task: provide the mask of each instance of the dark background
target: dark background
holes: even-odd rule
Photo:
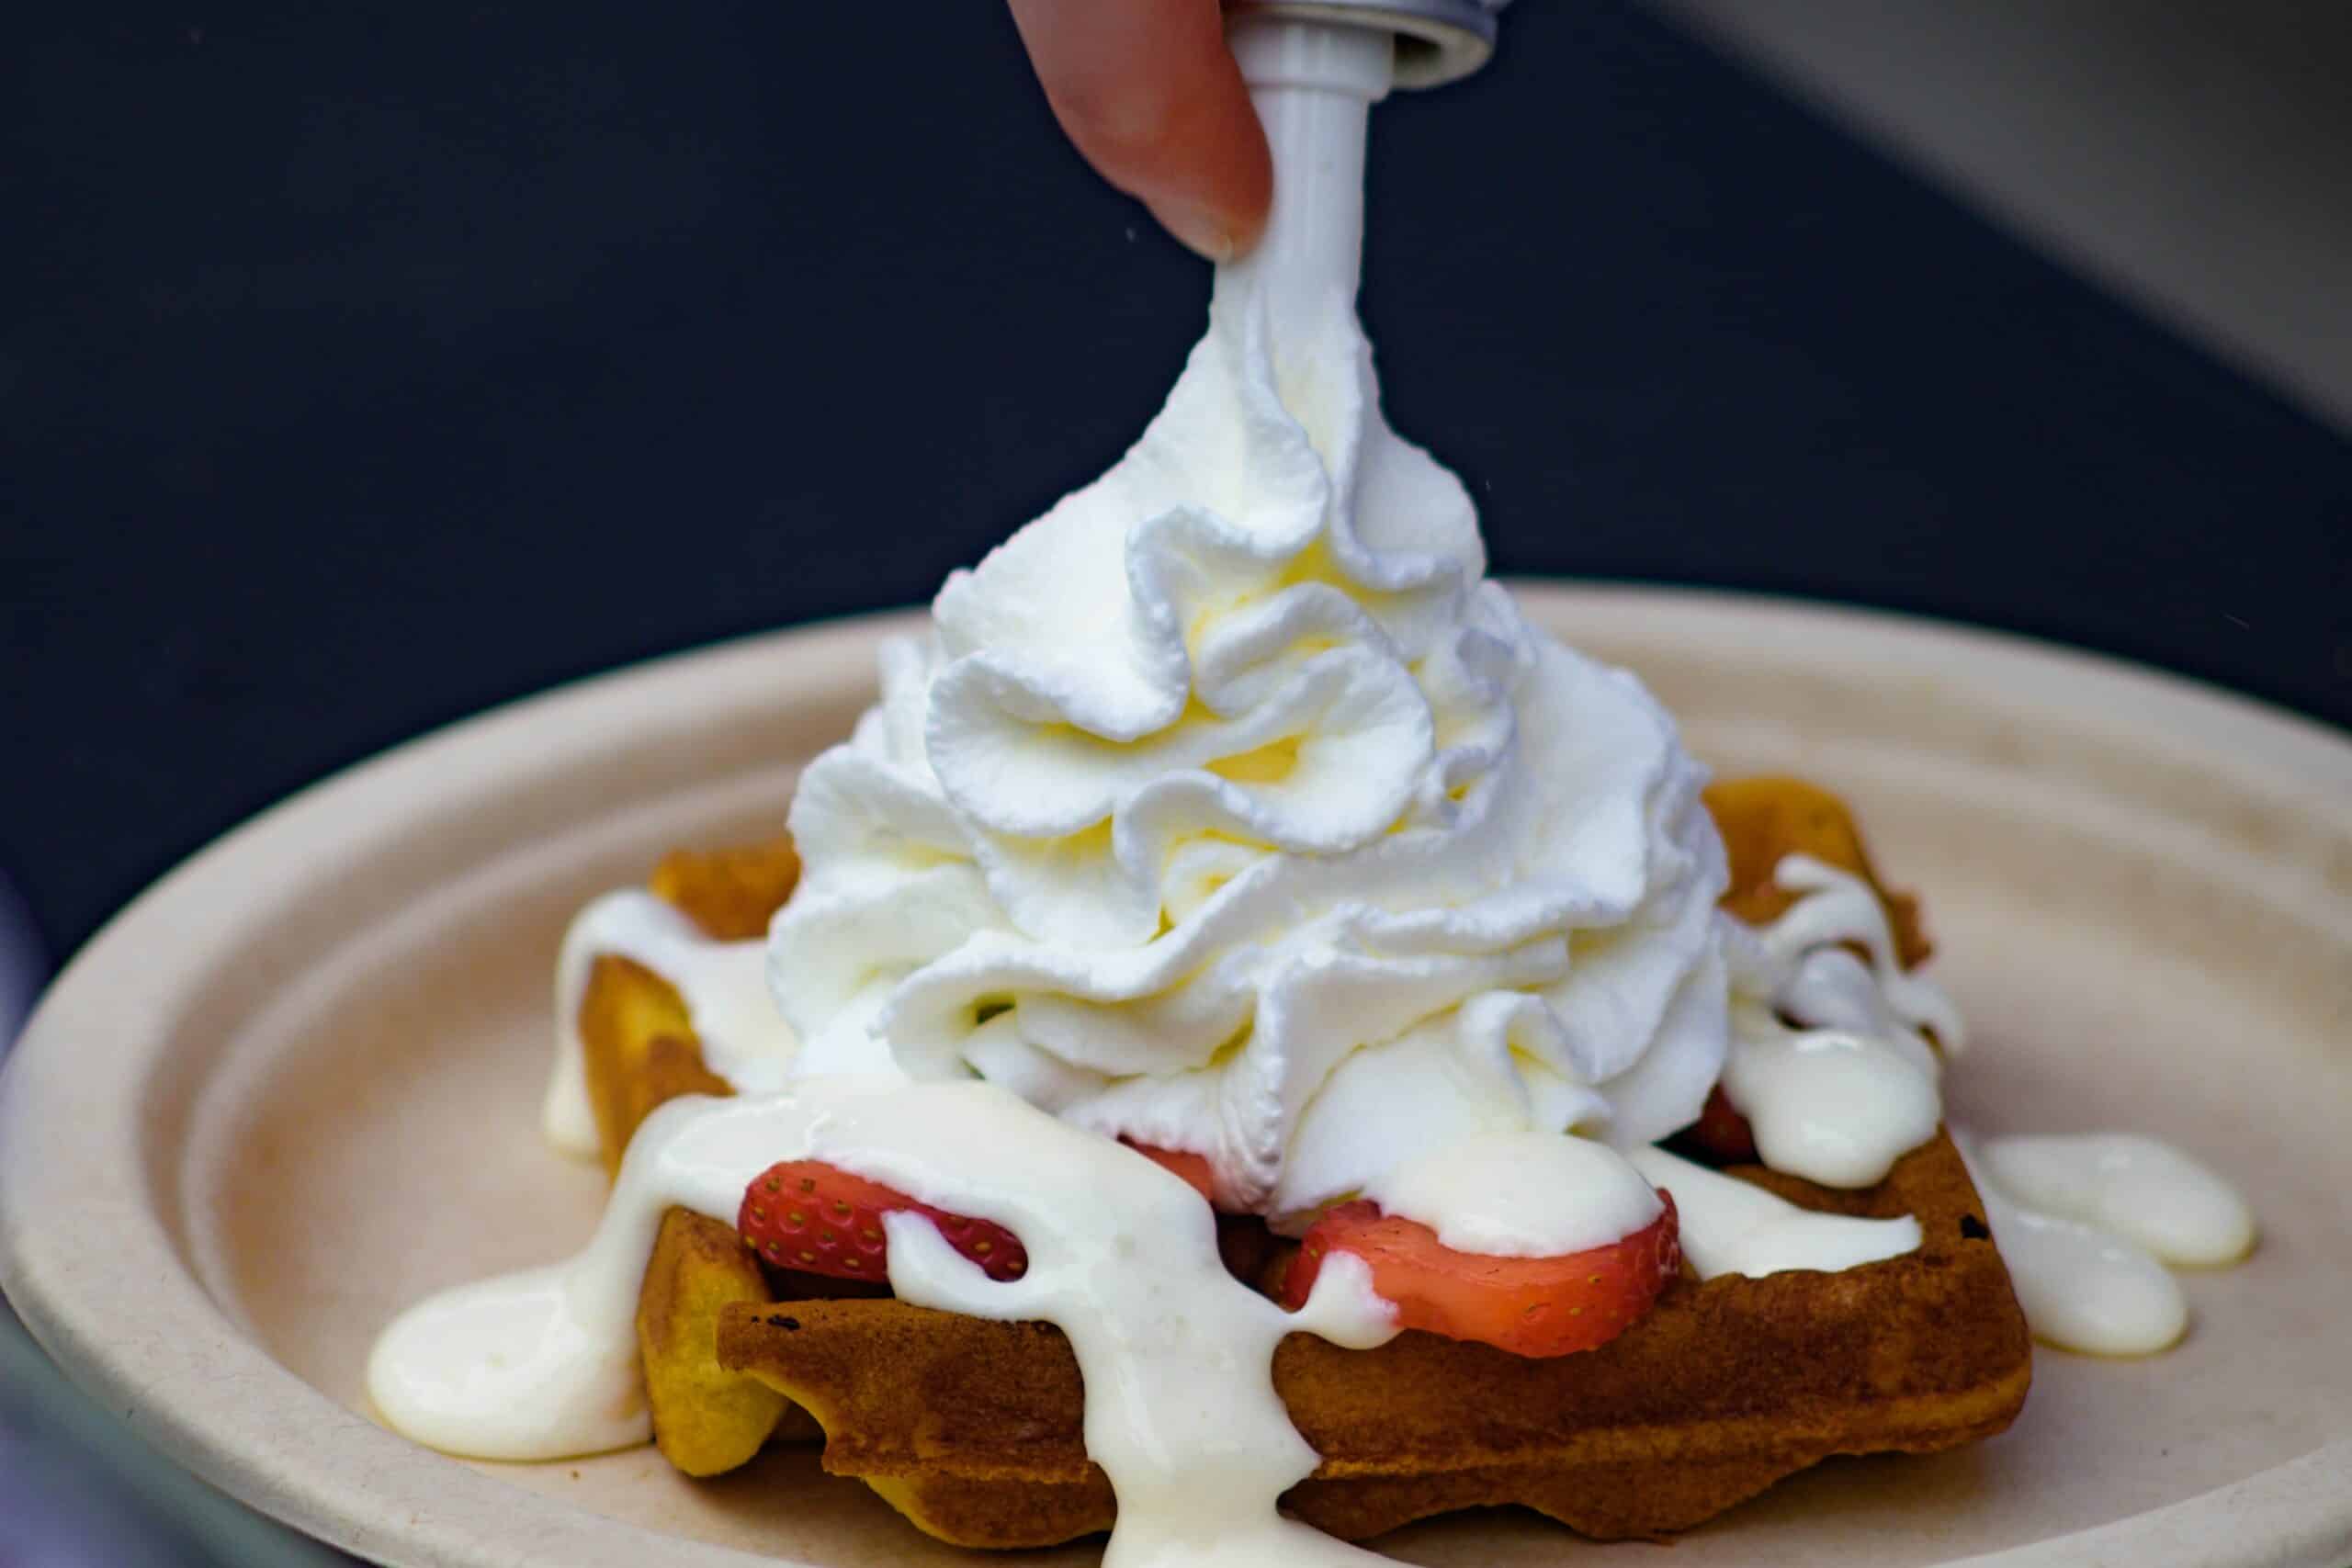
[[[0,77],[0,197],[13,220],[0,316],[0,660],[7,674],[0,846],[53,951],[69,951],[144,882],[237,819],[328,770],[485,705],[644,655],[806,618],[926,599],[942,576],[1115,458],[1157,406],[1204,316],[1206,275],[1061,145],[999,5],[745,5],[243,8],[189,4],[172,10],[94,6],[12,19]],[[1395,421],[1471,479],[1500,570],[1678,580],[1860,601],[2007,626],[2163,663],[2343,722],[2352,712],[2352,445],[1989,228],[1636,7],[1612,0],[1522,0],[1495,67],[1469,84],[1377,111],[1365,305]]]

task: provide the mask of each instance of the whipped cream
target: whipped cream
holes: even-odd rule
[[[608,955],[629,959],[662,978],[680,994],[707,1068],[741,1092],[754,1093],[782,1087],[797,1043],[766,984],[763,942],[721,942],[709,938],[684,914],[650,893],[630,889],[605,894],[582,909],[568,930],[560,948],[555,987],[556,1041],[554,1064],[542,1111],[543,1130],[549,1142],[568,1154],[594,1157],[600,1141],[587,1085],[580,1019],[596,958]]]
[[[1291,1425],[1272,1382],[1272,1355],[1283,1335],[1306,1331],[1355,1348],[1381,1345],[1397,1330],[1358,1259],[1333,1258],[1301,1310],[1290,1314],[1229,1276],[1218,1257],[1213,1215],[1191,1187],[1145,1156],[1055,1120],[992,1085],[833,1077],[760,1098],[675,1100],[654,1112],[634,1140],[594,1240],[570,1263],[458,1288],[411,1308],[380,1337],[368,1363],[368,1393],[390,1422],[417,1439],[485,1459],[556,1459],[637,1443],[651,1434],[634,1325],[640,1279],[665,1210],[676,1204],[731,1224],[749,1183],[776,1160],[814,1157],[942,1207],[1003,1224],[1023,1237],[1030,1267],[1018,1281],[994,1281],[953,1249],[926,1218],[905,1213],[886,1217],[890,1284],[903,1301],[991,1319],[1054,1322],[1067,1334],[1086,1383],[1085,1445],[1117,1493],[1121,1514],[1104,1561],[1114,1568],[1179,1562],[1375,1563],[1383,1561],[1278,1516],[1275,1499],[1315,1469],[1318,1458]]]
[[[1724,1051],[1724,850],[1698,797],[1705,778],[1668,716],[1632,676],[1575,653],[1528,624],[1486,569],[1473,506],[1458,480],[1382,418],[1369,350],[1344,294],[1284,307],[1259,273],[1221,271],[1208,326],[1160,414],[1123,461],[949,581],[933,604],[933,635],[885,653],[882,703],[807,771],[790,818],[805,876],[772,932],[771,977],[811,1071],[899,1069],[926,1080],[976,1072],[1083,1128],[1207,1156],[1227,1206],[1291,1216],[1349,1194],[1396,1162],[1485,1130],[1589,1128],[1638,1145],[1690,1122],[1717,1077]]]
[[[2135,1134],[2037,1135],[1976,1141],[1955,1132],[2027,1321],[2037,1337],[2060,1348],[2109,1356],[2143,1356],[2167,1349],[2186,1333],[2190,1317],[2186,1296],[2165,1265],[2209,1267],[2235,1262],[2252,1249],[2256,1227],[2250,1209],[2227,1183],[2192,1158],[2156,1140]]]

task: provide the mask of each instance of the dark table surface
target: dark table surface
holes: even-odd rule
[[[1202,320],[1206,276],[1061,145],[1000,6],[708,5],[684,11],[580,0],[560,6],[56,8],[14,24],[0,120],[18,228],[0,351],[9,766],[0,770],[0,849],[53,953],[70,950],[141,885],[226,827],[324,772],[485,705],[641,656],[792,621],[926,599],[942,576],[1116,457],[1156,407]],[[1623,0],[1529,1],[1510,13],[1498,63],[1470,83],[1377,111],[1365,305],[1396,423],[1471,479],[1500,570],[1699,581],[1859,601],[2022,629],[2168,665],[2342,721],[2352,710],[2352,445],[2041,259]]]

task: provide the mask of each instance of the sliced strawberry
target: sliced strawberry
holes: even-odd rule
[[[1693,1146],[1719,1164],[1753,1163],[1758,1156],[1750,1123],[1730,1102],[1721,1083],[1714,1087],[1698,1120],[1682,1134]]]
[[[887,1238],[882,1221],[888,1213],[915,1213],[929,1218],[954,1249],[998,1280],[1018,1280],[1027,1269],[1025,1249],[1013,1233],[994,1223],[947,1213],[883,1185],[849,1174],[817,1160],[779,1162],[749,1183],[738,1215],[738,1230],[761,1258],[776,1267],[850,1280],[887,1280]]]
[[[1383,1215],[1375,1204],[1359,1200],[1333,1209],[1314,1224],[1291,1265],[1281,1299],[1294,1311],[1306,1301],[1328,1255],[1352,1253],[1370,1268],[1374,1291],[1396,1307],[1400,1326],[1487,1344],[1526,1357],[1551,1357],[1595,1348],[1618,1335],[1646,1312],[1680,1267],[1677,1211],[1669,1194],[1660,1191],[1665,1212],[1647,1226],[1609,1245],[1562,1257],[1537,1258],[1484,1256],[1448,1249],[1430,1227],[1402,1217]]]
[[[1123,1140],[1128,1147],[1159,1164],[1194,1188],[1205,1201],[1214,1201],[1215,1179],[1212,1164],[1206,1156],[1189,1151],[1162,1148]]]

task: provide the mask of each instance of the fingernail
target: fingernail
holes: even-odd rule
[[[1237,249],[1234,235],[1222,218],[1206,208],[1179,197],[1147,202],[1155,219],[1172,235],[1193,252],[1216,264],[1232,260]]]

